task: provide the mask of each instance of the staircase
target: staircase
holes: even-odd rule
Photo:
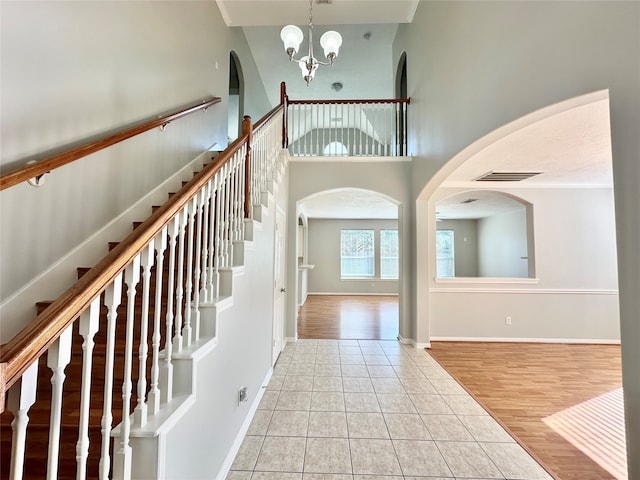
[[[161,224],[160,219],[172,208],[178,211],[115,277],[52,345],[8,392],[8,409],[0,418],[0,478],[164,478],[163,437],[195,403],[196,364],[218,345],[218,315],[233,303],[234,278],[242,273],[247,248],[251,250],[254,232],[260,228],[259,222],[286,165],[275,137],[281,135],[282,115],[271,115],[253,134],[253,149],[270,155],[250,158],[250,146],[240,141],[234,142],[235,152],[210,163],[178,192],[170,193],[168,203],[154,208],[149,221],[133,223],[133,233],[121,243],[109,243],[110,257],[122,255],[139,230],[149,231],[149,223]],[[78,268],[79,287],[92,281],[103,262],[92,268]],[[38,302],[38,318],[45,316],[65,302]],[[186,193],[196,192],[177,209],[176,204]],[[244,202],[248,193],[252,201]]]

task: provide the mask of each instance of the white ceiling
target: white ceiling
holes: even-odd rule
[[[313,21],[315,25],[347,24],[410,23],[413,19],[419,0],[322,0],[323,4],[313,0]],[[309,20],[309,0],[216,0],[220,11],[227,26],[283,26],[288,24],[307,25]]]
[[[299,212],[310,218],[366,219],[398,219],[398,206],[381,195],[370,191],[358,189],[340,189],[322,193],[304,200],[299,207]]]
[[[513,209],[515,205],[508,197],[483,192],[478,189],[515,188],[612,187],[612,162],[608,98],[580,106],[537,122],[506,136],[477,153],[452,173],[442,184],[442,188],[450,187],[467,189],[467,191],[438,201],[436,208],[440,218],[482,218],[493,214],[504,213]],[[541,174],[519,182],[478,182],[474,180],[492,171],[527,172],[542,172]],[[480,199],[470,204],[459,203],[471,197]]]

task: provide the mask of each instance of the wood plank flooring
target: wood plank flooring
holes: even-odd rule
[[[324,295],[309,295],[298,316],[298,338],[305,339],[309,338],[320,339],[354,339],[363,340],[367,339],[380,340],[396,339],[398,335],[398,296]]]
[[[614,477],[548,426],[543,419],[553,414],[615,389],[621,386],[620,346],[603,345],[437,342],[432,342],[432,349],[426,350],[455,377],[523,443],[562,480],[585,480],[610,479]]]

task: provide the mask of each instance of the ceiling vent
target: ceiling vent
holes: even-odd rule
[[[476,179],[475,181],[482,181],[505,182],[510,182],[521,181],[532,177],[538,175],[543,172],[490,172]]]
[[[316,3],[319,4],[331,4],[332,2],[332,0],[317,0]]]

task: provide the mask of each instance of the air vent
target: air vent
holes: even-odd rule
[[[532,177],[538,175],[543,172],[491,172],[476,179],[476,181],[485,181],[508,182],[521,181]]]
[[[317,0],[316,3],[319,4],[331,4],[332,2],[332,0]]]

